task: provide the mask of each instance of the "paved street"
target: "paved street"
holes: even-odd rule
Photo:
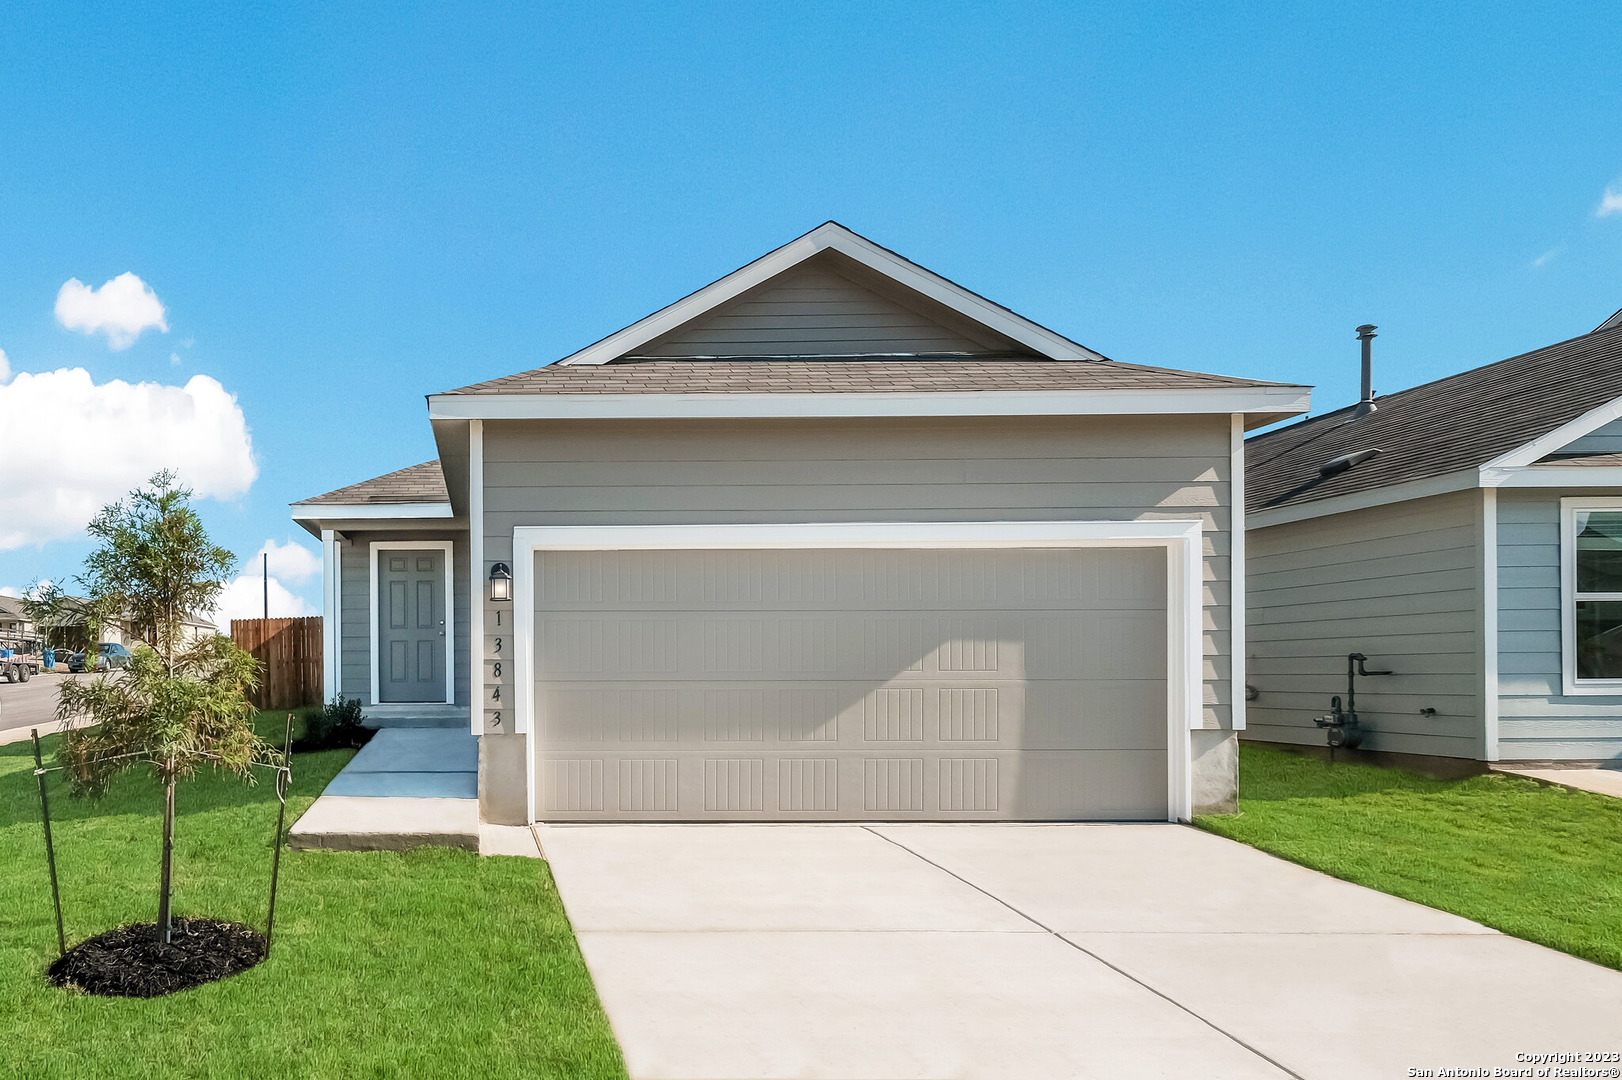
[[[54,717],[57,700],[57,689],[63,680],[80,677],[64,674],[43,673],[22,684],[0,682],[0,745],[27,739],[30,727],[38,727],[42,735],[57,728]]]

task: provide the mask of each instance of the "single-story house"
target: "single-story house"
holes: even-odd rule
[[[543,368],[430,395],[427,410],[440,458],[293,504],[293,518],[324,542],[327,695],[360,698],[374,715],[458,715],[480,738],[480,812],[490,822],[638,820],[983,820],[1176,819],[1233,802],[1243,674],[1229,644],[1239,635],[1242,531],[1237,513],[1244,432],[1303,412],[1307,388],[1112,361],[830,222],[598,342]]]
[[[1248,616],[1247,677],[1253,691],[1246,738],[1288,743],[1325,743],[1312,718],[1329,713],[1331,696],[1347,694],[1349,655],[1362,654],[1364,670],[1392,673],[1354,677],[1363,751],[1485,761],[1614,762],[1622,758],[1622,312],[1589,334],[1255,436],[1247,441]]]

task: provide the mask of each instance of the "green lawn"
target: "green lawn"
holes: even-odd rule
[[[56,949],[30,744],[0,747],[0,1059],[0,1075],[34,1078],[163,1077],[624,1077],[623,1063],[543,861],[435,850],[407,854],[284,852],[273,952],[266,962],[238,977],[164,998],[141,1000],[96,998],[51,988],[41,978]],[[52,774],[51,798],[69,944],[122,923],[155,918],[160,790],[143,776],[127,775],[101,803],[69,799],[60,773]],[[204,773],[179,789],[175,852],[175,913],[230,918],[263,928],[276,803],[271,788]],[[350,755],[337,751],[297,758],[288,821],[305,809]]]
[[[1481,922],[1496,929],[1615,968],[1622,968],[1622,800],[1545,785],[1529,779],[1494,773],[1455,781],[1434,780],[1398,770],[1358,764],[1335,764],[1247,743],[1241,747],[1239,814],[1197,818],[1196,825],[1314,869]]]

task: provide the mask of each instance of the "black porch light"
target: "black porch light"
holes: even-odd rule
[[[502,562],[496,562],[491,568],[489,577],[490,585],[490,600],[499,602],[512,600],[512,577],[509,566]]]

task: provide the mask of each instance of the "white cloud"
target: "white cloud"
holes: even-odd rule
[[[198,496],[229,500],[245,493],[257,476],[249,431],[237,399],[209,376],[195,375],[183,387],[115,380],[97,385],[85,369],[76,368],[40,373],[19,372],[9,384],[0,385],[0,432],[4,432],[5,483],[0,484],[0,551],[72,536],[84,527],[99,509],[141,484],[160,469],[171,468]]]
[[[298,585],[306,583],[322,572],[322,560],[318,554],[296,542],[291,541],[279,544],[273,540],[267,540],[243,571],[257,573],[264,564],[264,556],[268,555],[268,563],[271,576]]]
[[[1602,200],[1595,212],[1597,217],[1606,217],[1622,213],[1622,189],[1614,184],[1607,187],[1603,193]]]
[[[15,586],[0,586],[0,596],[4,596],[14,598],[22,598],[23,592]]]
[[[1538,256],[1531,261],[1531,265],[1536,268],[1540,268],[1546,265],[1554,259],[1559,253],[1561,249],[1557,248],[1548,251]]]
[[[220,594],[215,608],[209,616],[222,631],[228,633],[231,619],[255,619],[264,617],[266,581],[256,573],[244,573],[233,580]],[[269,616],[273,618],[306,616],[320,614],[308,602],[288,589],[280,580],[273,576],[268,580]]]
[[[10,364],[7,356],[4,350],[0,350],[0,386],[9,381],[11,374]]]
[[[87,334],[104,333],[112,350],[127,349],[147,328],[168,332],[164,308],[152,289],[133,273],[127,272],[111,279],[98,288],[91,288],[76,278],[69,279],[60,289],[55,304],[56,319],[66,328]]]

